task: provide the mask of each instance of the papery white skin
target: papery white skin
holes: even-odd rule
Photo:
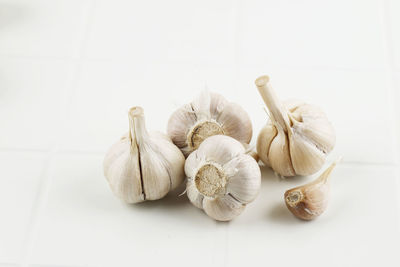
[[[318,107],[298,101],[293,101],[281,103],[277,97],[269,82],[269,76],[261,76],[256,80],[256,84],[260,93],[270,112],[270,120],[260,133],[257,142],[257,152],[259,157],[266,165],[271,167],[277,173],[283,176],[308,175],[312,174],[320,170],[324,163],[327,155],[334,147],[336,139],[334,129],[323,111]]]
[[[105,157],[104,162],[104,174],[107,179],[112,190],[116,196],[129,203],[135,203],[142,202],[146,200],[156,200],[161,198],[182,183],[185,177],[184,172],[184,163],[185,159],[182,153],[172,142],[167,135],[158,132],[148,133],[145,127],[143,109],[139,107],[134,107],[129,111],[130,127],[130,132],[124,136],[110,148]]]
[[[185,173],[188,178],[187,185],[187,195],[191,202],[197,207],[204,210],[207,215],[216,220],[223,221],[229,221],[241,214],[247,204],[253,201],[257,196],[260,188],[261,180],[261,174],[260,169],[256,161],[250,156],[245,154],[246,150],[240,142],[228,136],[221,135],[217,135],[208,138],[202,142],[198,149],[191,153],[187,159],[185,165]],[[227,179],[226,184],[222,191],[216,195],[212,196],[208,196],[202,193],[197,187],[195,182],[195,178],[198,172],[203,166],[208,164],[212,164],[220,167]]]
[[[323,213],[326,209],[328,205],[330,193],[330,183],[329,181],[331,172],[339,162],[340,162],[341,158],[339,158],[328,167],[318,178],[307,184],[290,189],[285,192],[284,197],[287,208],[297,217],[304,220],[310,220],[314,219]]]
[[[249,143],[252,136],[252,123],[247,113],[237,104],[229,102],[219,94],[203,91],[195,100],[190,103],[185,105],[174,112],[171,116],[168,122],[167,132],[174,144],[179,147],[186,157],[199,146],[197,144],[193,145],[190,141],[195,128],[202,123],[209,122],[216,125],[220,128],[221,132],[212,132],[212,131],[201,137],[203,139],[213,135],[222,134],[230,136],[243,143]]]

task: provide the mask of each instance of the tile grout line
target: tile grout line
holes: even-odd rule
[[[9,262],[0,262],[0,267],[19,267],[20,265],[21,264]]]
[[[56,264],[31,264],[33,265],[29,265],[29,267],[90,267],[87,265],[72,265]]]
[[[383,35],[384,46],[385,54],[384,52],[387,77],[387,82],[390,87],[390,96],[389,96],[392,101],[392,119],[393,123],[394,135],[392,142],[395,147],[394,152],[395,160],[396,164],[395,173],[397,179],[395,179],[397,187],[398,192],[400,192],[400,165],[400,143],[397,139],[398,136],[400,136],[400,126],[397,122],[397,115],[400,110],[395,104],[396,96],[396,89],[398,85],[396,83],[395,70],[394,51],[392,35],[393,31],[391,24],[392,22],[390,11],[390,4],[388,0],[381,0],[381,14],[383,25],[382,31]],[[397,200],[397,205],[398,211],[397,213],[398,229],[400,235],[400,198],[399,194],[396,194]]]
[[[18,55],[1,55],[0,53],[0,58],[12,60],[12,59],[23,60],[36,60],[59,61],[65,61],[75,63],[79,63],[80,61],[95,62],[107,62],[123,64],[131,62],[132,58],[125,59],[119,58],[101,58],[87,57],[83,56],[77,58],[73,56],[69,57],[67,56],[63,57],[45,56]],[[339,71],[354,72],[383,71],[386,69],[383,67],[363,67],[365,66],[351,67],[336,66],[326,65],[305,66],[297,65],[277,65],[272,64],[271,67],[275,69],[282,70],[291,70],[320,71]],[[176,61],[172,62],[167,61],[160,63],[156,63],[162,65],[166,65],[173,64],[186,66],[189,63],[186,61]],[[251,64],[246,66],[248,67],[260,66],[260,64]],[[199,64],[202,65],[214,65],[206,62],[206,64]],[[235,58],[235,61],[240,61],[240,58]],[[142,64],[150,64],[143,61]],[[235,47],[235,52],[239,48]]]
[[[400,167],[400,163],[394,162],[383,162],[379,163],[370,161],[361,162],[363,161],[349,161],[343,160],[340,165],[347,166],[360,166],[365,165],[377,167]],[[85,155],[104,155],[105,151],[93,150],[84,150],[64,149],[56,149],[53,154],[60,155],[74,155],[72,154],[80,155],[84,154]],[[30,149],[8,148],[0,148],[0,153],[8,152],[15,153],[28,153],[47,154],[51,152],[51,149]]]
[[[54,156],[57,154],[57,144],[53,144],[51,149],[46,152],[45,162],[41,176],[37,194],[34,202],[31,214],[29,221],[27,232],[25,239],[21,257],[21,262],[22,266],[28,266],[28,262],[30,257],[36,232],[39,224],[40,216],[47,200],[49,188],[51,181],[51,176]],[[65,106],[61,116],[63,122],[66,114],[67,107]],[[58,131],[61,131],[63,123],[61,122],[58,126]],[[71,69],[72,76],[73,78],[75,73]],[[65,90],[68,90],[68,86],[67,86]]]
[[[22,250],[21,253],[21,266],[27,266],[27,261],[29,253],[31,250],[34,234],[39,222],[38,223],[38,218],[44,205],[45,201],[47,197],[50,180],[50,169],[52,165],[52,160],[55,153],[55,149],[53,149],[47,153],[44,166],[40,176],[40,182],[38,186],[38,191],[34,200],[29,220],[29,223],[27,228]]]
[[[9,147],[2,147],[4,148],[0,148],[0,153],[8,152],[19,153],[30,153],[45,154],[49,153],[51,150],[51,148],[47,149],[43,149],[27,148]]]
[[[242,0],[235,0],[233,3],[233,30],[234,52],[233,57],[235,78],[239,77],[240,71],[240,67],[239,67],[241,59],[240,48],[241,42],[240,44],[241,28],[241,12]],[[228,266],[229,256],[229,244],[230,228],[230,224],[221,223],[217,223],[216,225],[218,232],[218,236],[217,234],[218,239],[223,237],[223,247],[221,248],[222,252],[218,261],[218,265],[214,262],[215,266],[224,266],[222,267]],[[216,240],[215,242],[217,245],[218,243]],[[237,90],[237,88],[234,89]]]
[[[240,44],[241,28],[241,11],[242,1],[240,0],[235,0],[234,3],[234,12],[233,10],[234,20],[233,38],[234,44],[234,53],[233,58],[234,56],[235,72],[236,77],[237,77],[240,67],[239,69],[241,58],[240,50],[241,42]]]
[[[224,236],[226,244],[224,248],[224,252],[223,265],[224,267],[228,266],[229,247],[229,243],[230,229],[229,225],[226,225],[224,228]]]
[[[21,266],[25,267],[29,266],[35,239],[40,221],[40,216],[42,213],[48,198],[52,172],[54,156],[58,154],[60,143],[57,142],[53,144],[53,148],[48,151],[46,158],[45,163],[41,177],[41,181],[39,184],[39,189],[35,200],[33,206],[24,243],[23,244],[23,248],[21,252]],[[78,60],[71,60],[76,63],[74,67],[71,71],[70,86],[66,86],[65,91],[67,99],[63,111],[60,115],[61,119],[57,129],[61,137],[66,124],[66,119],[71,108],[74,95],[78,85],[82,68],[82,60],[87,45],[89,32],[92,22],[93,15],[95,7],[95,0],[92,0],[88,2],[90,6],[86,12],[85,28],[81,42],[78,55]]]

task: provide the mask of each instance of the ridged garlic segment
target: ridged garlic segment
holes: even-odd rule
[[[173,113],[169,120],[167,130],[168,134],[172,140],[182,151],[186,157],[193,151],[197,149],[199,146],[207,137],[215,135],[226,135],[234,138],[243,143],[249,143],[252,136],[252,126],[251,121],[247,113],[237,104],[229,102],[219,94],[203,91],[198,98],[189,104],[184,105]]]
[[[187,185],[187,195],[191,202],[197,207],[204,210],[208,216],[219,221],[229,221],[241,214],[247,204],[253,201],[256,197],[260,189],[261,177],[260,169],[256,161],[249,155],[245,154],[245,149],[241,143],[230,137],[222,135],[217,135],[208,138],[201,144],[197,150],[190,154],[185,163],[185,173],[188,178]]]
[[[261,76],[255,82],[262,97],[270,112],[270,120],[260,133],[257,142],[257,151],[260,158],[265,164],[271,167],[277,173],[283,176],[308,175],[312,174],[320,170],[325,161],[327,155],[333,148],[335,144],[335,132],[333,127],[322,110],[318,107],[300,102],[288,102],[281,104],[269,82],[269,76]]]
[[[304,220],[310,220],[314,219],[323,213],[326,209],[328,204],[330,192],[330,187],[329,178],[332,171],[336,165],[340,160],[340,159],[335,162],[329,167],[315,180],[307,184],[285,191],[284,197],[286,205],[291,212],[297,217]]]
[[[162,198],[171,190],[175,188],[182,183],[185,177],[184,172],[184,166],[185,158],[181,152],[171,141],[167,135],[158,132],[148,133],[145,127],[145,121],[142,107],[132,107],[129,112],[129,117],[130,131],[111,147],[107,153],[104,160],[104,173],[114,194],[128,203],[135,203],[142,202],[146,200],[156,200]]]

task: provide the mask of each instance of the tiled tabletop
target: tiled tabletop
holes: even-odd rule
[[[400,266],[400,184],[399,180],[400,148],[400,0],[277,1],[218,1],[38,0],[0,0],[0,197],[0,266],[72,267],[91,266],[359,266]],[[241,104],[251,116],[254,127],[253,144],[266,119],[262,101],[254,85],[255,77],[269,73],[274,87],[282,98],[297,98],[322,106],[337,130],[337,145],[328,159],[329,163],[342,154],[343,160],[334,172],[332,200],[326,213],[312,223],[296,220],[284,207],[283,192],[289,188],[309,181],[314,177],[278,178],[267,168],[262,168],[262,187],[259,197],[236,219],[229,223],[217,223],[190,204],[181,187],[161,201],[132,205],[124,204],[112,195],[101,170],[104,153],[128,128],[127,109],[140,104],[145,110],[148,128],[165,131],[169,115],[179,106],[188,102],[204,88],[219,92],[230,100]]]

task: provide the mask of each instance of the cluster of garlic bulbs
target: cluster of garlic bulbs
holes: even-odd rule
[[[260,133],[257,142],[257,154],[252,150],[249,144],[252,136],[252,124],[248,115],[239,105],[229,102],[219,94],[203,91],[198,98],[176,110],[168,120],[167,135],[157,132],[146,132],[143,109],[139,107],[132,107],[128,113],[129,121],[129,132],[110,148],[104,160],[104,173],[114,194],[128,203],[133,203],[160,199],[183,182],[187,177],[186,194],[193,205],[203,210],[210,217],[219,221],[229,221],[241,214],[247,205],[257,197],[261,183],[261,175],[258,158],[280,175],[284,176],[307,175],[312,174],[320,170],[325,161],[326,155],[333,149],[335,142],[334,129],[323,112],[317,107],[300,102],[280,102],[270,84],[268,76],[262,76],[256,80],[257,87],[270,112],[270,120]],[[288,190],[284,196],[287,207],[298,218],[306,220],[314,219],[324,211],[327,204],[329,188],[328,177],[336,163],[334,163],[314,182]]]

